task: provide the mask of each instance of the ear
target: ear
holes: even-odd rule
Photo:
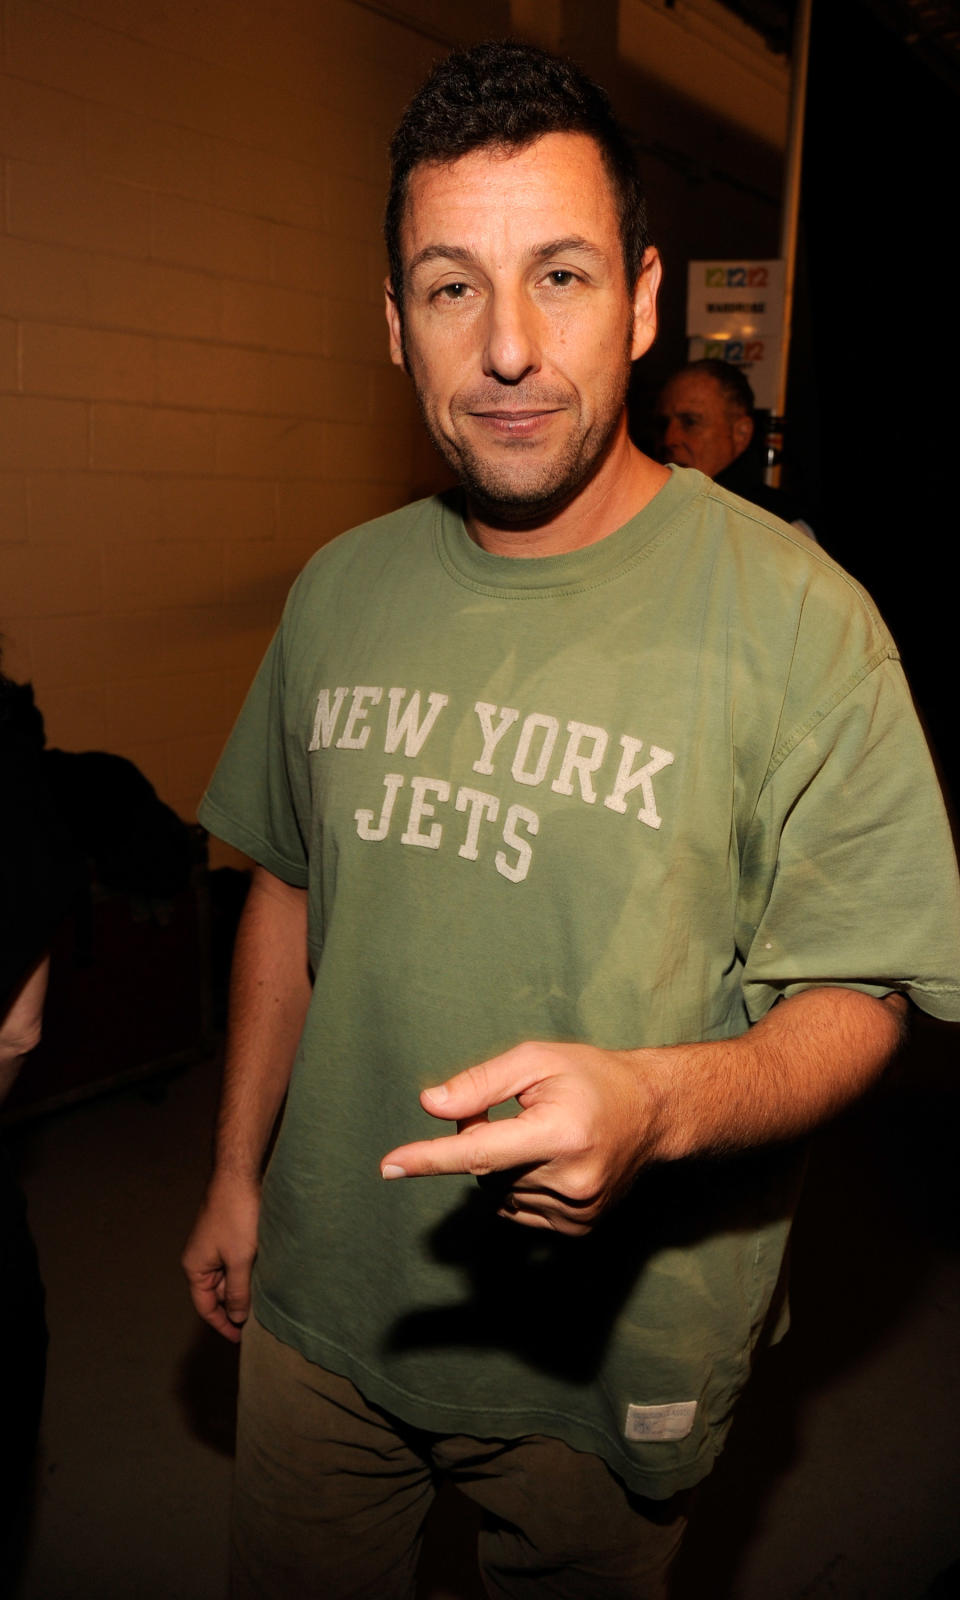
[[[742,413],[735,415],[731,428],[732,437],[735,445],[737,456],[741,455],[748,447],[753,437],[754,431],[754,422],[752,418]]]
[[[633,296],[633,332],[630,359],[635,360],[646,353],[654,341],[657,331],[657,299],[662,277],[662,264],[657,249],[651,245],[644,254]]]
[[[389,346],[391,362],[405,369],[401,323],[399,311],[389,278],[384,280],[385,302],[385,311],[389,334]]]

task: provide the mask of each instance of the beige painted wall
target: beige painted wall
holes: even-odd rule
[[[9,0],[3,9],[0,102],[3,201],[0,270],[0,617],[8,673],[33,679],[52,745],[105,748],[134,758],[168,801],[190,816],[295,573],[315,547],[348,525],[405,501],[414,476],[413,411],[404,378],[388,364],[380,304],[384,148],[392,122],[438,48],[427,38],[348,3],[272,4],[227,0],[71,0],[64,4]]]
[[[423,492],[432,470],[404,378],[388,364],[380,307],[383,268],[380,229],[387,138],[400,109],[449,36],[451,9],[430,0],[372,6],[331,0],[0,0],[0,625],[9,675],[34,682],[52,745],[112,750],[136,760],[166,800],[190,817],[278,615],[287,586],[310,552],[343,528]],[[478,0],[453,22],[461,38],[507,31],[507,0]],[[558,0],[515,0],[518,26],[553,41]],[[622,14],[632,53],[640,49],[636,8],[658,0],[631,0]]]
[[[621,61],[647,72],[677,93],[697,102],[702,108],[759,140],[781,150],[785,145],[787,130],[789,71],[787,59],[770,54],[757,34],[714,0],[676,0],[668,7],[663,0],[619,0],[618,48]]]

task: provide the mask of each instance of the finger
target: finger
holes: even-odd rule
[[[191,1280],[190,1285],[191,1300],[199,1316],[220,1334],[232,1342],[239,1342],[242,1329],[231,1320],[222,1301],[222,1276],[218,1271],[201,1274]]]
[[[489,1121],[488,1113],[484,1111],[474,1116],[458,1119],[457,1124],[457,1134],[465,1133],[470,1128],[480,1125]]]
[[[416,1142],[396,1149],[385,1156],[381,1164],[381,1175],[386,1179],[449,1174],[469,1174],[480,1176],[517,1167],[534,1167],[549,1160],[556,1140],[551,1138],[548,1125],[531,1110],[516,1117],[489,1123],[477,1121],[457,1135]]]
[[[476,1116],[521,1094],[545,1076],[544,1065],[528,1047],[520,1046],[468,1068],[441,1084],[424,1090],[420,1097],[424,1109],[434,1116],[462,1121]]]
[[[548,1229],[572,1237],[583,1236],[591,1231],[590,1224],[578,1218],[572,1218],[551,1208],[543,1210],[508,1201],[499,1209],[497,1214],[506,1220],[528,1228]]]
[[[215,1311],[204,1317],[205,1321],[218,1333],[232,1343],[240,1343],[242,1338],[242,1326],[237,1325],[232,1322],[222,1307],[217,1307]]]
[[[223,1308],[231,1324],[238,1329],[243,1325],[249,1316],[251,1297],[251,1271],[248,1265],[230,1267],[228,1264],[224,1280],[222,1296]]]

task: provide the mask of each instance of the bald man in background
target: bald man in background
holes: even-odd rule
[[[696,468],[723,487],[787,521],[814,539],[814,533],[793,497],[762,482],[758,464],[748,452],[755,435],[755,395],[743,371],[731,363],[710,358],[690,363],[671,376],[660,393],[657,406],[658,452],[661,462]]]

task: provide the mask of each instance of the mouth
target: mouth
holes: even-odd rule
[[[530,437],[548,424],[553,417],[559,414],[561,408],[519,409],[497,408],[498,409],[468,412],[469,416],[485,430],[495,436],[518,439]]]

